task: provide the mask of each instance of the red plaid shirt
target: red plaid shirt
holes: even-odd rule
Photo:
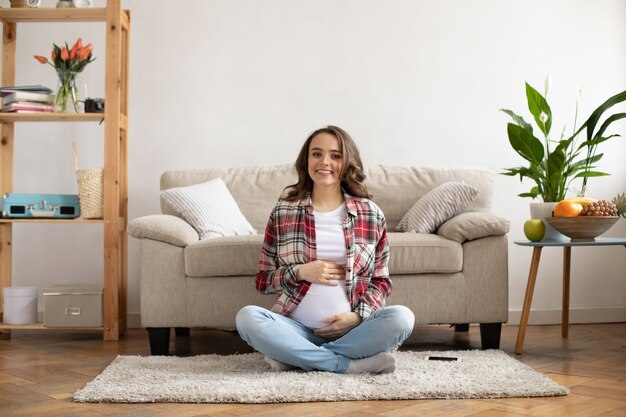
[[[265,294],[280,293],[271,311],[288,316],[303,299],[311,284],[306,281],[296,282],[296,273],[301,265],[316,260],[316,243],[314,215],[310,197],[298,202],[279,201],[271,213],[267,226],[256,279],[256,289]],[[345,194],[345,202],[348,214],[343,223],[344,236],[347,250],[346,269],[346,287],[352,311],[356,312],[365,320],[374,312],[385,305],[386,298],[391,292],[392,286],[388,271],[389,247],[387,240],[386,222],[383,213],[377,205],[368,199],[353,197]]]

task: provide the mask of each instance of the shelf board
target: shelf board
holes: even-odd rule
[[[26,325],[16,325],[1,323],[0,321],[0,330],[95,330],[102,331],[104,327],[47,327],[42,323],[38,323]]]
[[[104,113],[0,113],[0,122],[54,122],[77,121],[84,121],[89,122],[93,121],[100,122],[104,117]]]
[[[106,21],[106,8],[0,8],[0,19],[4,22],[96,22],[102,22]]]
[[[64,219],[42,218],[28,219],[20,218],[22,219],[12,218],[0,218],[0,223],[103,223],[103,219],[84,219],[79,217],[75,219]]]

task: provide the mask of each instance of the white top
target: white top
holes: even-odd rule
[[[331,286],[312,284],[302,300],[292,313],[290,317],[309,328],[314,329],[328,326],[329,322],[325,324],[322,320],[339,313],[350,312],[351,308],[346,291],[345,280],[339,280],[337,286]],[[346,248],[342,224],[347,215],[347,210],[345,204],[330,212],[322,212],[314,211],[317,255],[317,259],[336,263],[345,266],[346,260]]]

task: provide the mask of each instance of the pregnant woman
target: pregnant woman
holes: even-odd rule
[[[413,331],[414,314],[404,306],[384,306],[392,287],[388,271],[389,250],[384,214],[372,200],[364,183],[365,176],[357,147],[349,135],[339,127],[327,126],[312,133],[305,142],[295,163],[299,182],[287,187],[271,214],[267,226],[255,285],[262,294],[279,293],[278,297],[271,311],[257,306],[245,306],[236,316],[238,333],[250,345],[263,354],[273,370],[280,371],[296,367],[306,370],[318,370],[342,373],[386,373],[395,371],[395,358],[392,353]]]

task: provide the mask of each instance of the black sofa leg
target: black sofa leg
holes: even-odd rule
[[[169,348],[170,328],[147,328],[149,335],[149,340],[151,355],[163,355],[167,356],[169,352]]]
[[[468,332],[469,330],[469,323],[464,323],[462,324],[455,324],[454,326],[455,332]]]
[[[175,329],[175,333],[176,337],[189,337],[190,335],[190,328],[184,327],[176,327]]]
[[[500,341],[501,333],[502,323],[480,323],[480,329],[481,341],[482,349],[499,349],[500,345]]]

